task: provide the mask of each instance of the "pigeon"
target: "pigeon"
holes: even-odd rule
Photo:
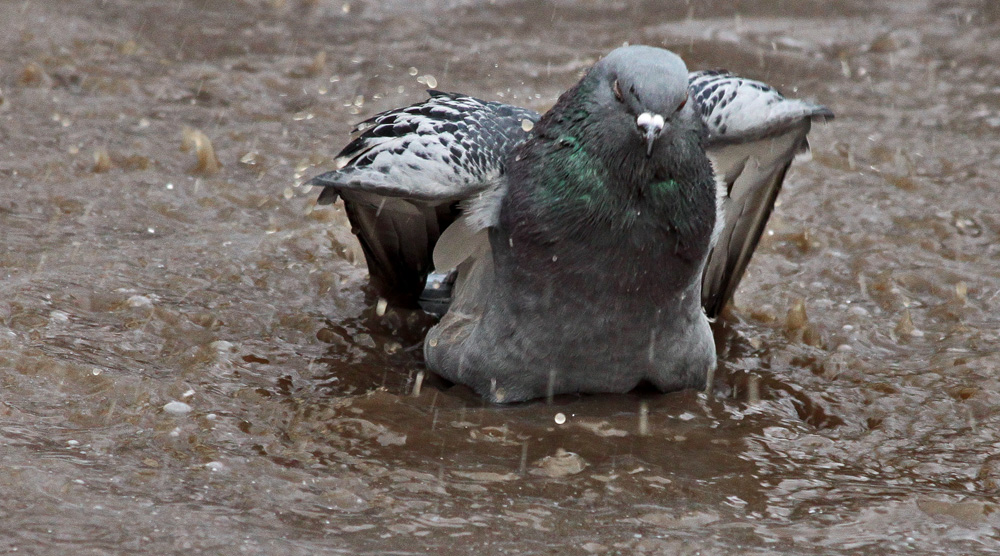
[[[721,71],[689,72],[680,57],[665,49],[638,45],[618,48],[601,59],[543,115],[506,104],[432,90],[427,101],[376,115],[355,126],[356,137],[335,158],[336,169],[306,182],[323,188],[318,203],[333,203],[340,197],[365,254],[372,284],[381,297],[400,307],[417,307],[431,272],[446,276],[450,294],[444,314],[423,340],[427,367],[448,380],[468,386],[491,402],[506,403],[565,393],[622,393],[646,381],[663,392],[704,387],[717,363],[710,322],[731,299],[761,235],[792,160],[807,149],[810,123],[834,117],[829,108],[785,97],[768,85]]]

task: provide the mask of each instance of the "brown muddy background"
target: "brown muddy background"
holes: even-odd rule
[[[1000,230],[1000,10],[994,1],[751,0],[740,2],[209,0],[3,0],[0,4],[0,521],[0,552],[24,554],[496,554],[723,554],[990,553],[1000,548],[1000,395],[998,234]],[[341,209],[313,206],[315,195],[298,184],[329,166],[355,120],[420,99],[427,84],[545,110],[598,56],[626,41],[672,47],[694,68],[724,67],[831,106],[839,118],[813,131],[814,160],[796,164],[733,312],[718,331],[722,369],[714,396],[692,393],[573,397],[498,408],[428,377],[418,397],[410,395],[419,370],[419,324],[395,313],[376,318],[362,291],[367,276]]]

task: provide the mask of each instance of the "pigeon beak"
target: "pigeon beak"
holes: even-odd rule
[[[648,112],[644,112],[636,118],[636,124],[643,134],[645,139],[647,150],[646,154],[647,158],[651,157],[654,143],[660,134],[663,128],[665,120],[660,114],[652,114]]]

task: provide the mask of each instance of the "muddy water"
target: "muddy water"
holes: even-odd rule
[[[995,194],[1000,166],[1000,13],[992,1],[857,1],[641,2],[336,2],[325,0],[80,1],[30,0],[0,2],[0,302],[0,551],[39,554],[171,553],[268,554],[662,553],[675,554],[988,553],[1000,548],[997,496],[1000,491],[999,206]],[[814,159],[796,165],[731,313],[716,329],[722,363],[715,392],[571,397],[507,407],[487,406],[467,391],[420,374],[419,334],[428,323],[414,315],[375,315],[363,292],[365,270],[341,209],[318,207],[300,181],[329,166],[353,121],[422,98],[428,85],[544,109],[598,56],[625,41],[668,46],[697,68],[725,67],[832,106],[839,119],[813,131]]]

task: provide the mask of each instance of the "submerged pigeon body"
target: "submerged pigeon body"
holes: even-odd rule
[[[340,194],[361,241],[376,290],[399,305],[415,302],[430,269],[456,271],[452,302],[441,322],[428,333],[424,348],[428,366],[446,378],[469,386],[493,401],[514,401],[567,392],[625,392],[645,379],[664,391],[702,386],[716,362],[706,308],[714,315],[728,301],[758,240],[792,157],[804,148],[810,119],[832,115],[821,107],[784,99],[770,88],[723,73],[689,74],[681,59],[667,50],[635,46],[617,49],[600,61],[541,118],[529,111],[461,96],[436,93],[425,103],[382,114],[361,124],[361,135],[341,152],[340,169],[315,178],[311,183],[326,186],[320,200],[328,203]],[[771,108],[767,118],[739,117],[725,107],[757,104]]]

